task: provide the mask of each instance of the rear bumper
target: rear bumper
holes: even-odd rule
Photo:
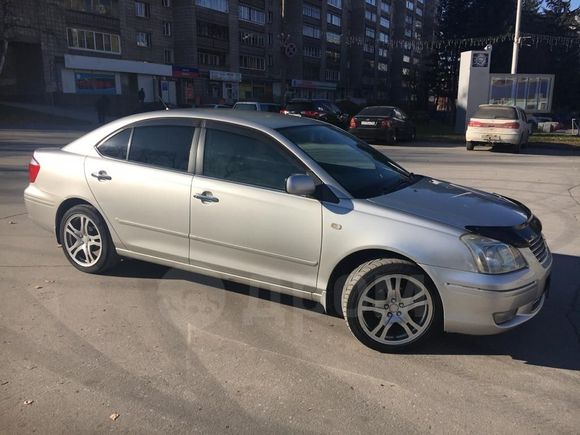
[[[24,190],[24,200],[28,215],[33,222],[48,231],[55,232],[55,221],[57,206],[55,199],[45,192],[41,190],[33,184],[31,184]]]
[[[382,140],[387,139],[390,135],[390,129],[370,128],[352,128],[347,131],[355,136],[362,139],[369,139]]]
[[[504,332],[524,323],[536,316],[542,308],[549,288],[552,260],[551,253],[541,265],[528,249],[524,254],[529,266],[523,270],[502,275],[487,275],[428,266],[423,266],[435,282],[442,300],[444,311],[444,331],[476,335],[490,335]]]
[[[481,132],[475,131],[468,129],[466,133],[466,141],[469,142],[487,143],[496,144],[504,144],[517,145],[520,141],[520,133],[508,133],[486,132]]]

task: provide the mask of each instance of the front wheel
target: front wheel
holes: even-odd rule
[[[417,266],[407,261],[398,259],[376,259],[363,264],[353,271],[345,282],[342,298],[342,306],[346,322],[350,330],[357,339],[370,348],[383,352],[394,352],[406,350],[423,342],[435,332],[441,330],[442,305],[437,292],[427,275]]]
[[[474,144],[472,141],[467,141],[466,144],[466,148],[469,152],[470,151],[474,150],[475,145]]]
[[[73,266],[86,273],[102,273],[117,263],[119,258],[116,252],[107,227],[103,219],[91,205],[77,205],[68,210],[62,217],[59,230],[63,250],[66,257]]]

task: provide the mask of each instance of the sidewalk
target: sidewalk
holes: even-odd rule
[[[95,124],[97,123],[97,116],[96,112],[92,107],[88,109],[72,108],[66,108],[55,106],[46,105],[29,103],[7,102],[0,101],[0,105],[8,107],[16,108],[45,114],[73,120]]]

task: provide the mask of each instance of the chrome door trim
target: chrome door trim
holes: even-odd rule
[[[114,218],[118,223],[123,225],[135,227],[152,231],[184,238],[189,238],[188,234],[165,229],[134,222],[118,218]]]
[[[279,259],[313,267],[318,265],[319,261],[311,261],[302,259],[269,252],[237,245],[201,237],[192,235],[188,237],[193,240],[199,241],[205,243],[221,246],[238,250],[252,253],[269,257]]]

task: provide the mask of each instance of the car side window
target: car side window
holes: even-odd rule
[[[261,135],[238,130],[233,131],[209,128],[206,132],[203,161],[203,176],[260,187],[284,191],[286,179],[293,174],[306,173],[304,167],[281,148],[282,146],[273,140]]]
[[[100,154],[104,156],[119,159],[125,160],[127,157],[127,151],[132,129],[128,128],[120,132],[109,138],[100,144],[97,148]]]
[[[129,151],[129,160],[135,162],[176,170],[185,171],[188,169],[190,151],[195,128],[191,126],[173,125],[159,125],[157,126],[147,126],[135,127]]]

